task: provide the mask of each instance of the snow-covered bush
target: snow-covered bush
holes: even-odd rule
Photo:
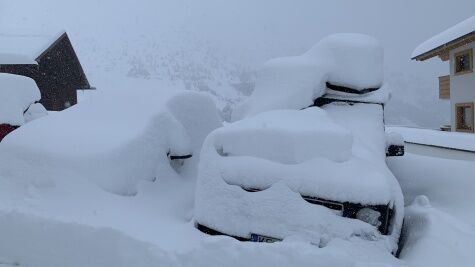
[[[6,173],[10,176],[17,176],[20,181],[32,182],[37,186],[54,184],[56,179],[79,179],[88,178],[107,190],[118,194],[135,194],[137,182],[143,179],[151,180],[173,174],[169,161],[169,156],[184,156],[194,154],[207,133],[221,125],[214,103],[205,95],[193,92],[152,89],[136,89],[134,90],[117,90],[106,93],[98,93],[94,97],[64,111],[53,114],[41,120],[33,121],[7,137],[0,145],[0,173]]]

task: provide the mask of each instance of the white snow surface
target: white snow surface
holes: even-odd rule
[[[451,132],[447,132],[438,130],[417,128],[400,126],[389,126],[386,130],[399,133],[404,137],[405,141],[410,142],[421,144],[439,146],[441,147],[458,149],[471,151],[475,152],[475,135],[469,133]]]
[[[405,157],[396,157],[388,159],[388,164],[400,183],[405,195],[406,208],[405,225],[403,234],[405,245],[400,257],[411,266],[419,267],[428,266],[440,267],[447,266],[473,266],[473,252],[475,248],[475,213],[472,204],[475,200],[473,192],[475,181],[471,174],[475,173],[475,166],[472,161],[447,159],[406,153]]]
[[[258,73],[254,92],[242,105],[238,106],[233,114],[233,121],[265,111],[276,109],[300,109],[310,106],[314,100],[326,93],[326,81],[336,85],[350,87],[355,89],[378,88],[383,85],[383,50],[379,42],[375,38],[362,34],[342,33],[328,36],[319,42],[303,55],[273,59],[265,63]]]
[[[475,218],[473,210],[473,180],[469,173],[475,172],[473,162],[442,159],[407,154],[403,157],[389,158],[389,165],[401,184],[408,206],[418,195],[425,194],[431,201],[420,198],[412,205],[406,208],[405,230],[406,244],[399,260],[393,257],[379,241],[370,241],[355,237],[348,239],[334,238],[320,248],[296,237],[272,244],[240,242],[228,237],[207,236],[195,229],[192,222],[195,185],[195,171],[184,172],[182,177],[165,176],[154,182],[140,181],[138,193],[135,197],[126,197],[109,193],[99,188],[85,177],[71,176],[64,172],[56,174],[54,186],[45,187],[35,183],[21,181],[21,170],[0,173],[0,237],[0,266],[48,266],[52,267],[73,266],[213,266],[323,266],[348,267],[379,266],[441,266],[471,266],[473,261]],[[196,164],[199,158],[193,157],[191,163]]]
[[[250,232],[280,238],[296,236],[322,246],[334,238],[346,239],[356,236],[384,243],[389,251],[394,250],[403,219],[403,203],[401,191],[394,177],[386,166],[385,157],[386,138],[383,123],[381,105],[372,104],[356,104],[352,106],[342,103],[327,105],[324,109],[314,107],[303,110],[279,110],[262,113],[216,130],[208,136],[203,146],[198,177],[195,208],[195,217],[196,221],[210,228],[233,235],[249,237]],[[302,199],[301,195],[317,197],[340,202],[347,201],[364,204],[392,204],[396,215],[391,227],[395,229],[390,236],[381,236],[374,227],[360,221],[340,217],[324,207],[308,203]],[[261,189],[261,192],[248,192],[239,187]],[[292,143],[295,150],[286,149],[288,143]],[[332,153],[336,153],[341,157],[336,159]],[[295,153],[303,153],[298,158]]]
[[[30,105],[28,109],[24,114],[25,122],[27,123],[31,121],[35,120],[48,115],[48,112],[44,106],[40,103],[35,103],[31,105]]]
[[[41,99],[41,94],[34,80],[30,78],[22,76],[10,74],[0,73],[0,124],[9,124],[15,126],[22,126],[25,122],[24,112],[30,107],[30,105]]]
[[[138,181],[144,179],[151,180],[162,176],[173,175],[167,155],[184,155],[193,154],[193,149],[199,146],[207,133],[220,126],[220,121],[214,103],[204,94],[187,91],[182,91],[139,88],[132,90],[115,90],[113,94],[108,93],[98,94],[94,97],[64,111],[52,114],[40,120],[34,121],[22,127],[3,140],[0,146],[0,173],[15,173],[20,175],[19,179],[36,183],[45,186],[54,186],[54,178],[62,174],[74,177],[87,177],[109,191],[121,194],[135,194]]]
[[[46,32],[40,28],[36,29],[10,28],[0,28],[0,64],[37,64],[36,60],[38,56],[63,34],[65,31],[50,32]]]
[[[246,156],[264,159],[284,164],[294,164],[301,163],[314,158],[321,157],[327,158],[333,161],[340,162],[348,160],[351,153],[352,137],[349,131],[332,121],[323,109],[315,108],[310,108],[301,111],[297,110],[278,110],[262,113],[248,119],[229,124],[225,127],[219,130],[220,134],[215,137],[214,146],[230,156]]]
[[[425,41],[417,47],[412,53],[411,58],[414,58],[425,53],[437,48],[454,40],[458,38],[471,33],[475,31],[475,16],[473,16],[438,34]]]

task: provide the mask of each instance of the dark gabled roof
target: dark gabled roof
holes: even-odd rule
[[[52,39],[55,41],[46,44],[45,48],[41,49],[39,55],[36,56],[35,61],[38,61],[45,55],[55,46],[65,38],[67,37],[67,33],[64,31],[58,35],[55,39]]]

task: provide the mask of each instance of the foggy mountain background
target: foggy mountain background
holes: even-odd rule
[[[410,56],[414,48],[425,40],[447,28],[475,14],[475,1],[461,0],[455,4],[451,1],[431,0],[409,1],[354,0],[336,1],[292,1],[250,0],[230,1],[208,0],[193,1],[179,0],[139,0],[135,1],[93,0],[70,1],[60,0],[0,0],[0,28],[26,28],[54,34],[57,30],[66,29],[92,85],[105,90],[113,90],[114,86],[140,86],[145,83],[159,86],[170,86],[208,92],[213,96],[226,118],[235,105],[247,97],[253,90],[256,69],[265,61],[274,57],[298,55],[304,52],[326,35],[341,32],[355,32],[369,34],[379,39],[385,47],[385,75],[393,90],[393,97],[386,107],[387,122],[391,124],[402,124],[436,128],[449,122],[449,107],[447,101],[439,101],[437,77],[449,73],[448,63],[435,59],[424,62],[411,61]]]

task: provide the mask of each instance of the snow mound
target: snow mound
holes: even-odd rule
[[[381,87],[383,82],[383,49],[379,41],[373,37],[367,35],[352,33],[345,33],[331,35],[323,39],[307,52],[303,56],[307,58],[311,58],[315,61],[327,62],[330,66],[327,82],[337,85],[356,89],[377,88]]]
[[[8,124],[16,126],[22,126],[25,122],[24,112],[30,107],[30,105],[40,100],[41,96],[40,92],[34,80],[30,78],[17,75],[0,73],[0,124]]]
[[[413,204],[406,208],[405,226],[403,234],[404,238],[404,248],[401,252],[400,257],[412,266],[469,266],[473,264],[473,252],[475,248],[475,233],[474,228],[466,224],[459,219],[452,216],[444,212],[431,207],[426,196],[420,196],[415,198]]]
[[[257,77],[255,90],[248,100],[236,108],[233,114],[233,121],[265,111],[276,109],[300,109],[310,106],[314,100],[326,93],[326,83],[328,82],[334,85],[348,87],[358,90],[382,87],[383,77],[383,50],[380,44],[375,38],[363,34],[343,33],[329,36],[323,39],[303,55],[273,59],[265,63],[259,72]]]
[[[31,105],[30,106],[26,112],[24,114],[26,124],[27,123],[29,122],[48,115],[48,111],[46,109],[42,104],[38,103],[35,103]]]
[[[323,109],[316,108],[310,108],[302,111],[294,110],[277,110],[259,114],[254,117],[231,124],[220,130],[220,134],[215,137],[215,148],[230,156],[248,156],[261,158],[285,164],[294,164],[318,157],[324,157],[334,161],[344,161],[350,158],[352,143],[352,137],[349,132],[332,121]]]
[[[10,176],[19,176],[18,179],[32,182],[37,185],[54,185],[54,179],[71,177],[81,179],[86,177],[95,182],[108,191],[121,194],[135,194],[138,181],[145,179],[151,180],[174,172],[170,165],[168,156],[183,156],[193,154],[194,147],[198,146],[206,134],[221,125],[214,103],[206,95],[192,92],[154,89],[136,89],[134,90],[118,90],[108,93],[99,93],[94,97],[68,109],[27,124],[4,139],[0,146],[0,172],[6,173]]]
[[[405,140],[412,143],[428,145],[441,147],[446,148],[450,148],[475,152],[475,135],[470,133],[452,132],[448,132],[437,130],[429,129],[415,128],[400,126],[391,126],[386,128],[390,131],[399,133],[403,136]]]
[[[172,260],[166,257],[165,253],[153,249],[150,244],[138,241],[118,231],[108,228],[98,228],[72,223],[65,223],[14,212],[2,212],[0,214],[0,234],[2,238],[0,242],[0,266],[49,266],[53,267],[68,266],[118,266],[156,266],[158,261],[168,266],[174,265]]]
[[[427,40],[418,46],[412,53],[411,58],[414,58],[439,47],[450,42],[455,40],[460,37],[475,32],[475,16],[473,16],[438,34]]]

